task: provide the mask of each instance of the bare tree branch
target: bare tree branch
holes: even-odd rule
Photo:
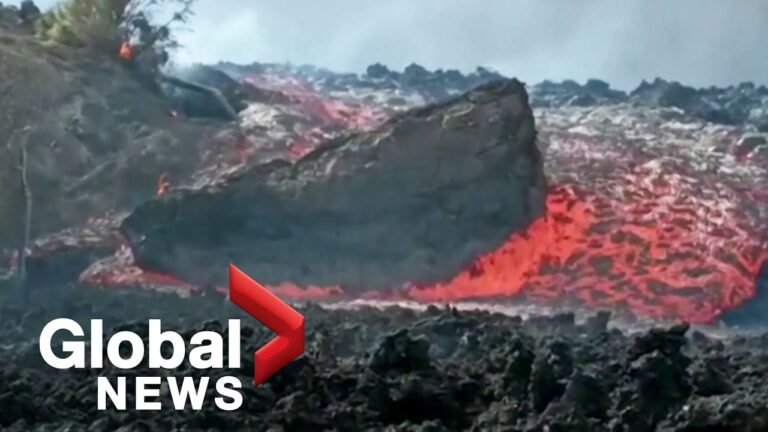
[[[26,284],[27,275],[26,258],[31,232],[32,208],[32,194],[29,186],[27,172],[28,164],[27,145],[27,139],[21,139],[19,147],[19,165],[21,190],[23,206],[23,217],[22,226],[23,232],[21,240],[17,250],[16,287],[22,295],[26,303],[29,296]]]
[[[9,282],[18,290],[20,296],[26,303],[29,297],[29,287],[28,254],[34,233],[34,191],[38,170],[35,158],[40,152],[36,141],[48,136],[48,114],[53,95],[46,90],[42,80],[46,79],[44,75],[35,73],[35,69],[22,61],[2,61],[8,59],[0,53],[0,73],[4,78],[0,84],[0,147],[0,182],[5,186],[1,189],[0,220],[11,222],[0,225],[0,249],[7,251],[16,259]]]

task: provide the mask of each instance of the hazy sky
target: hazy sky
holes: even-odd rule
[[[602,78],[621,88],[634,87],[641,79],[659,76],[695,85],[727,84],[750,80],[768,84],[768,0],[365,0],[198,0],[190,32],[179,35],[186,48],[179,53],[179,58],[188,61],[212,62],[226,60],[243,63],[262,61],[309,63],[344,71],[362,72],[368,64],[379,61],[397,69],[415,61],[431,68],[455,68],[469,71],[480,64],[530,82],[551,79],[573,78],[580,81],[590,77]]]

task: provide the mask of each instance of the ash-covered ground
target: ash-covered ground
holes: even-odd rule
[[[0,374],[0,429],[12,431],[155,431],[159,430],[338,431],[723,431],[768,431],[768,336],[713,337],[682,324],[629,333],[609,327],[610,315],[603,312],[578,321],[570,314],[523,319],[505,314],[431,307],[421,311],[396,307],[384,309],[360,306],[354,310],[331,310],[312,305],[301,306],[307,325],[306,353],[260,387],[251,387],[253,358],[250,353],[264,344],[272,335],[218,295],[180,297],[145,291],[63,289],[34,291],[27,307],[7,292],[0,293],[0,358],[5,365]],[[189,370],[163,371],[169,376],[237,375],[243,382],[244,406],[231,414],[217,409],[210,394],[202,411],[96,411],[96,376],[129,376],[129,389],[132,377],[157,374],[147,370],[120,371],[108,365],[102,370],[56,370],[43,363],[36,340],[46,322],[59,317],[73,318],[87,330],[89,319],[104,319],[106,337],[119,330],[131,330],[147,337],[147,319],[163,317],[163,326],[186,336],[203,329],[225,333],[226,318],[242,318],[242,369],[206,371]],[[166,405],[172,405],[166,390],[160,397]]]

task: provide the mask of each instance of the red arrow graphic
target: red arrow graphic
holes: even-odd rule
[[[256,386],[260,385],[278,371],[304,352],[305,333],[304,328],[304,317],[265,288],[236,267],[230,263],[229,274],[229,293],[230,301],[255,318],[278,335],[264,346],[254,353],[254,381]]]

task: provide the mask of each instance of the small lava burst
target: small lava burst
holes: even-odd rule
[[[167,173],[163,173],[159,178],[157,183],[156,192],[156,196],[160,197],[166,195],[169,191],[171,187],[171,184]]]

